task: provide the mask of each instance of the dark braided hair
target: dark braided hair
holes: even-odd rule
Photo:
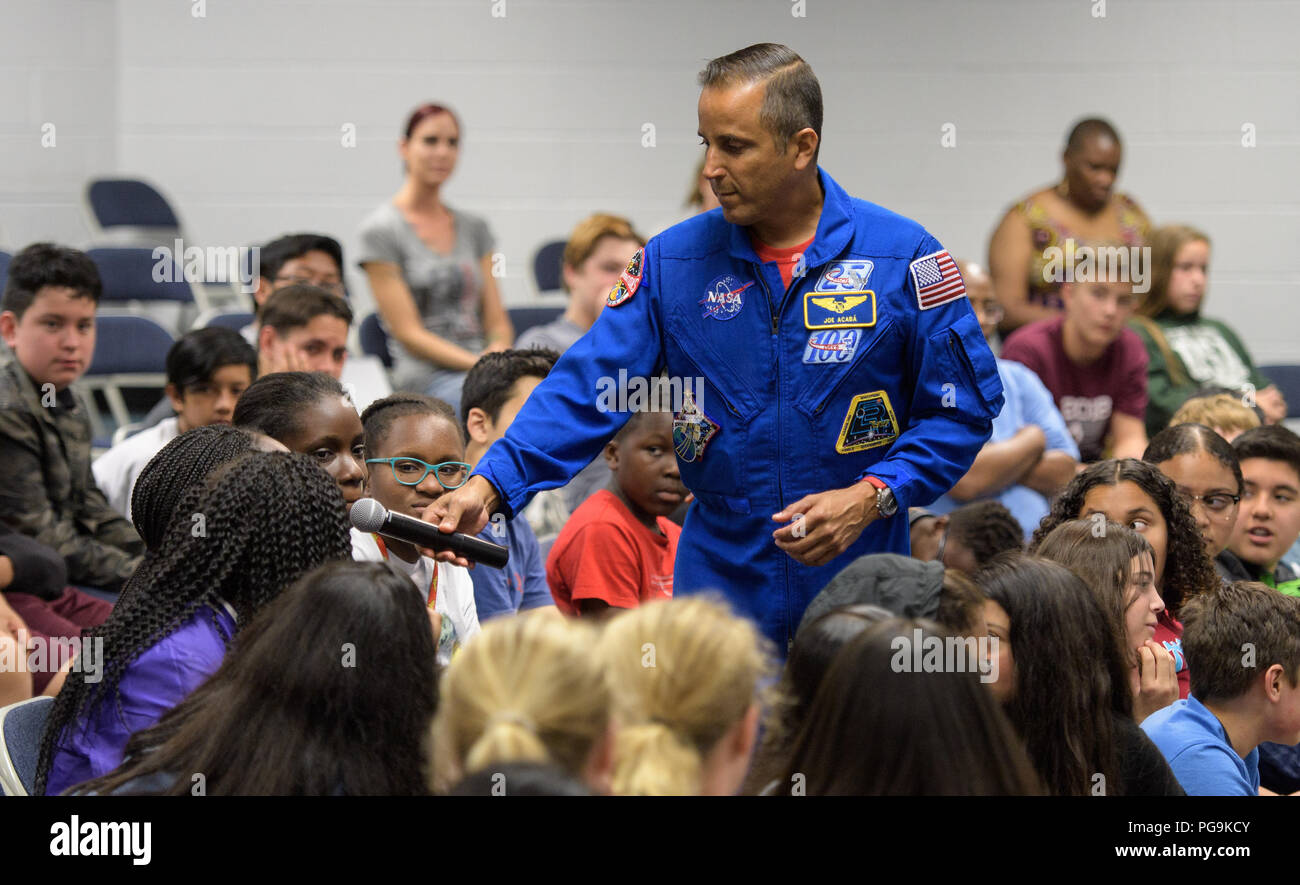
[[[159,546],[181,493],[196,483],[203,481],[214,468],[254,449],[254,442],[248,434],[227,425],[208,425],[195,428],[174,438],[151,459],[137,478],[131,497],[131,514],[133,523],[149,550]]]
[[[452,407],[441,399],[414,393],[398,392],[374,401],[362,412],[360,418],[365,434],[365,449],[368,456],[376,456],[393,423],[399,418],[418,415],[433,415],[443,418],[452,425],[463,449],[465,442],[465,430]]]
[[[1042,519],[1031,540],[1030,550],[1036,550],[1045,538],[1061,523],[1083,517],[1082,509],[1087,493],[1097,486],[1111,486],[1127,481],[1136,484],[1157,504],[1167,525],[1167,546],[1163,575],[1159,582],[1161,596],[1168,611],[1176,617],[1178,608],[1184,599],[1219,586],[1219,579],[1211,561],[1206,554],[1199,530],[1185,500],[1178,492],[1175,484],[1151,464],[1133,459],[1111,459],[1093,464],[1077,475],[1054,502],[1049,514]]]
[[[351,558],[350,527],[339,486],[306,455],[252,452],[219,468],[203,482],[182,492],[160,547],[149,551],[123,591],[109,619],[83,636],[102,639],[102,674],[99,683],[69,678],[52,706],[39,752],[37,794],[43,794],[57,745],[72,728],[90,728],[104,702],[120,703],[117,687],[130,664],[206,606],[214,610],[224,601],[235,609],[238,630],[282,590],[310,570],[326,562]],[[215,610],[207,614],[217,624]]]
[[[281,372],[261,376],[241,394],[235,408],[233,423],[238,428],[257,431],[280,441],[287,437],[296,435],[301,429],[301,412],[328,397],[344,397],[348,394],[338,380],[323,372]]]
[[[126,748],[126,761],[115,771],[78,787],[76,793],[110,794],[135,780],[171,776],[172,783],[158,792],[184,796],[192,791],[190,772],[204,772],[207,795],[411,795],[425,793],[423,772],[427,737],[437,701],[437,666],[433,639],[421,597],[412,593],[410,579],[384,562],[337,562],[318,567],[289,587],[240,632],[216,673],[151,727],[132,736]],[[340,666],[340,649],[351,643],[358,666]]]

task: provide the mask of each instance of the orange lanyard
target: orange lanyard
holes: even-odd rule
[[[426,606],[431,609],[435,608],[437,596],[438,572],[437,562],[435,562],[433,568],[433,573],[430,585],[426,595],[427,597]],[[389,554],[382,536],[376,533],[371,533],[375,540],[381,553],[385,559],[389,559]]]

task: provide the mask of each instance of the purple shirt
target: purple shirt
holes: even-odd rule
[[[121,713],[113,697],[106,698],[99,705],[93,720],[79,719],[70,726],[67,738],[56,748],[47,779],[46,795],[56,795],[68,788],[110,772],[121,764],[127,740],[132,734],[152,726],[218,669],[226,653],[227,643],[237,632],[233,615],[228,608],[214,609],[205,605],[128,666],[118,685]]]
[[[1113,413],[1118,412],[1144,420],[1147,401],[1147,378],[1148,356],[1140,338],[1126,326],[1097,360],[1089,365],[1077,365],[1066,356],[1062,341],[1063,316],[1030,323],[1007,337],[1000,358],[1021,363],[1033,370],[1051,393],[1068,429],[1078,445],[1082,462],[1098,461],[1102,456]]]

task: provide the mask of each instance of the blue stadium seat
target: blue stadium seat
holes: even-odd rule
[[[231,311],[212,314],[197,319],[195,325],[205,327],[216,326],[230,329],[237,332],[254,321],[255,314],[247,311]]]
[[[120,427],[132,421],[122,393],[123,388],[156,389],[160,396],[166,384],[165,364],[167,354],[174,342],[171,334],[152,318],[124,315],[98,315],[95,349],[90,367],[79,383],[90,394],[87,398],[91,405],[90,418],[96,439],[108,439],[110,432],[95,402],[93,391],[102,391],[115,424]]]
[[[536,252],[533,261],[533,272],[538,291],[542,293],[563,290],[561,270],[564,250],[567,244],[565,240],[544,243]]]
[[[7,271],[12,257],[9,252],[0,251],[0,292],[2,292],[7,282]]]
[[[1259,371],[1273,382],[1280,390],[1287,402],[1288,410],[1288,418],[1295,418],[1300,417],[1300,365],[1292,364],[1276,364],[1258,366]]]
[[[87,198],[93,217],[103,231],[119,227],[148,228],[163,231],[168,228],[180,234],[180,223],[177,215],[165,198],[151,185],[136,179],[92,179],[87,186]]]
[[[35,784],[40,743],[50,709],[54,699],[47,696],[39,696],[0,708],[0,785],[7,796],[33,795]]]
[[[525,307],[509,308],[508,314],[514,328],[516,341],[528,329],[551,322],[560,316],[564,311],[564,307],[554,306],[546,307]]]
[[[171,301],[194,304],[195,296],[179,265],[174,263],[168,273],[159,275],[170,278],[159,282],[154,275],[155,265],[167,259],[155,259],[150,248],[93,248],[86,252],[99,269],[103,286],[102,302],[139,301]]]
[[[362,350],[365,354],[378,357],[386,369],[391,369],[393,365],[393,360],[389,347],[389,336],[383,328],[378,314],[372,313],[363,319],[359,328],[359,339]]]

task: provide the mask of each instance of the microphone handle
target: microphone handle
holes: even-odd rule
[[[476,537],[462,533],[443,533],[435,526],[422,520],[390,511],[379,530],[380,534],[420,546],[440,550],[449,550],[471,561],[496,568],[504,568],[508,561],[509,553],[508,548],[488,542]]]

